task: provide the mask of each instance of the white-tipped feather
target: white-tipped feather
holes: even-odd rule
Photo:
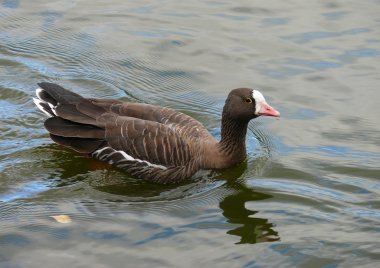
[[[39,99],[33,97],[33,101],[38,108],[45,114],[50,117],[52,117],[52,116],[49,112],[48,113],[45,109],[41,104],[41,103],[45,103],[46,105],[46,102],[42,101]]]
[[[48,104],[51,109],[55,109],[57,107],[48,102],[47,104]]]
[[[127,165],[128,164],[120,164],[120,161],[133,161],[141,163],[144,163],[151,167],[157,168],[165,170],[168,168],[164,166],[151,163],[145,160],[134,158],[126,153],[126,152],[120,150],[118,151],[110,147],[104,147],[104,148],[97,150],[92,154],[92,156],[99,159],[100,160],[105,160],[113,155],[118,153],[122,155],[124,159],[119,161],[119,166],[118,163],[114,163],[113,160],[111,158],[108,162],[111,164],[115,164],[120,167]],[[112,151],[113,152],[103,154],[102,156],[103,151],[107,149],[111,149]],[[112,163],[109,162],[111,162],[112,160]]]
[[[40,95],[43,91],[43,89],[39,88],[38,87],[35,91],[37,97],[41,100],[42,100],[41,95]]]
[[[38,87],[35,91],[35,93],[38,98],[39,99],[33,98],[33,100],[34,102],[39,109],[43,112],[50,117],[52,117],[52,115],[48,112],[45,109],[41,104],[41,103],[46,104],[48,105],[53,113],[53,114],[57,116],[57,114],[55,110],[56,108],[57,107],[52,104],[43,100],[41,96],[43,89],[39,88]]]
[[[134,161],[147,164],[149,166],[166,170],[167,168],[164,166],[151,163],[145,160],[141,160],[141,159],[134,158],[126,153],[127,152],[121,151],[116,151],[110,154],[111,155],[115,153],[118,153],[122,154],[125,159],[129,161]]]
[[[102,150],[103,151],[110,148],[111,147],[104,147],[104,148],[97,150],[93,152],[93,156],[94,156],[98,157],[101,152],[102,154]]]
[[[118,153],[122,154],[125,159],[131,161],[138,161],[138,159],[136,159],[129,155],[123,151],[117,151],[114,153]]]
[[[51,108],[51,111],[55,114],[53,115],[58,116],[55,110],[55,107]],[[50,105],[49,104],[49,106],[50,106]]]

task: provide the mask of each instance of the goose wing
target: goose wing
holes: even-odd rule
[[[94,151],[91,155],[100,160],[106,161],[118,167],[126,170],[132,175],[141,178],[160,183],[171,183],[180,181],[190,178],[199,168],[197,159],[193,156],[199,155],[195,152],[200,148],[195,144],[191,150],[190,145],[190,141],[179,135],[169,127],[161,123],[123,116],[115,116],[112,120],[108,117],[105,126],[105,140],[107,144]]]
[[[105,125],[105,140],[112,149],[121,152],[125,159],[132,161],[143,161],[150,165],[164,168],[176,166],[182,166],[188,164],[192,159],[192,154],[189,143],[191,141],[181,136],[171,128],[161,123],[123,116],[113,116],[113,118],[107,118]]]
[[[103,108],[110,112],[123,116],[131,117],[159,123],[168,126],[180,135],[184,137],[190,137],[198,139],[214,139],[207,129],[198,121],[187,115],[170,108],[146,104],[140,103],[133,103],[101,99],[90,99],[94,104]]]

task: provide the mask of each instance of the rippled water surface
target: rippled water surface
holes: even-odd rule
[[[380,0],[360,1],[171,1],[92,1],[86,0],[46,1],[2,0],[0,7],[0,267],[344,267],[380,267],[380,92]],[[137,180],[114,168],[53,144],[43,126],[43,117],[30,100],[39,81],[55,82],[86,96],[111,98],[163,105],[177,109],[198,119],[216,136],[220,137],[220,117],[225,98],[230,89],[238,87],[259,87],[270,103],[283,113],[281,119],[260,118],[251,123],[248,135],[248,158],[242,165],[223,171],[202,173],[195,181],[172,186],[160,186]],[[69,215],[71,223],[59,223],[50,216]]]

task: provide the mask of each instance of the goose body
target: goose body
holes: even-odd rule
[[[114,165],[129,172],[132,176],[158,183],[174,183],[189,179],[196,172],[201,169],[218,169],[227,168],[243,161],[246,157],[245,140],[248,122],[252,119],[261,115],[274,116],[280,116],[279,112],[268,105],[260,92],[256,90],[246,88],[234,89],[229,94],[223,110],[222,121],[222,137],[221,141],[216,140],[201,123],[189,116],[169,108],[140,103],[121,102],[117,100],[85,98],[58,85],[44,82],[39,84],[34,101],[38,108],[49,117],[44,124],[54,142]]]

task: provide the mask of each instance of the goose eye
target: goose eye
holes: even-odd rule
[[[249,104],[253,102],[251,98],[250,99],[249,97],[245,99],[245,103],[248,103]]]

